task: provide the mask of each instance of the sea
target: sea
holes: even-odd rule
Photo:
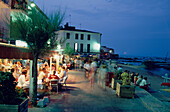
[[[147,60],[150,60],[160,62],[165,62],[166,59],[166,63],[169,63],[170,65],[170,59],[169,57],[165,59],[165,57],[146,57],[142,56],[138,57],[134,56],[120,56],[120,59],[118,59],[118,63],[127,65],[140,66],[143,64],[141,63]],[[157,68],[150,70],[143,68],[141,68],[141,69],[152,73],[159,76],[165,76],[166,72],[168,75],[169,78],[170,76],[170,70],[162,68]]]

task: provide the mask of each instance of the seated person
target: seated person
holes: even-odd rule
[[[48,84],[48,86],[51,85],[50,87],[51,87],[51,88],[48,88],[52,90],[52,87],[51,87],[52,86],[51,84],[58,84],[58,81],[52,81],[53,79],[56,79],[59,80],[59,77],[56,75],[56,71],[53,71],[53,74],[50,74],[50,76],[48,78],[49,79],[49,82],[47,82]],[[50,81],[51,80],[51,81]]]
[[[128,71],[129,70],[125,70],[121,75],[121,78],[122,80],[129,76]]]
[[[48,78],[49,79],[58,79],[60,78],[56,75],[56,71],[53,71],[53,75],[52,73]]]
[[[139,77],[139,73],[136,73],[134,77],[134,82],[136,85],[136,81],[137,81]]]
[[[15,79],[18,79],[18,77],[14,71],[16,70],[13,68],[11,70],[12,74]]]
[[[64,80],[63,79],[67,77],[67,72],[65,68],[66,67],[62,67],[61,72],[59,78],[60,78],[60,82]]]
[[[18,81],[17,87],[21,87],[19,88],[23,87],[26,82],[26,77],[25,79],[27,72],[28,71],[24,69],[23,71],[22,69],[22,74],[19,76]]]
[[[44,67],[38,76],[38,88],[43,89],[43,85],[42,85],[44,81],[46,74],[46,69]]]
[[[141,77],[140,75],[136,82],[136,85],[139,86],[139,85],[143,79],[143,78],[142,74]]]
[[[135,73],[133,71],[131,74],[131,82],[135,83],[134,82]]]
[[[143,78],[139,85],[140,87],[141,88],[146,89],[144,90],[149,91],[149,84],[147,84],[147,77],[144,77],[144,80]]]

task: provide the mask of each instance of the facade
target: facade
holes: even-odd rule
[[[13,44],[18,46],[27,47],[28,47],[27,43],[23,41],[19,40],[14,41],[12,40],[9,41],[10,35],[11,37],[10,32],[11,28],[6,25],[6,22],[15,22],[15,19],[14,14],[22,13],[27,19],[29,19],[28,15],[30,12],[31,8],[33,8],[33,7],[44,16],[47,18],[47,17],[41,10],[34,2],[30,2],[30,0],[0,0],[0,18],[1,16],[0,21],[0,42]]]
[[[13,19],[13,14],[16,12],[20,12],[26,15],[27,15],[28,8],[29,2],[30,4],[29,0],[0,0],[0,18],[1,16],[0,21],[0,42],[3,42],[8,43],[8,41],[10,37],[10,29],[6,24],[6,22],[10,22],[10,21],[15,19],[14,17]]]
[[[114,49],[106,47],[107,46],[101,46],[101,50],[100,57],[102,59],[118,59],[119,57],[119,55],[117,54],[115,54]]]
[[[6,19],[10,19],[10,14],[11,10],[10,5],[10,1],[4,0],[0,0],[0,42],[8,43],[7,42],[7,40],[10,36],[9,37],[10,31],[5,22]]]
[[[96,54],[95,55],[100,53],[101,37],[102,34],[97,32],[88,31],[86,30],[76,29],[75,27],[67,25],[69,24],[67,22],[65,26],[64,24],[64,28],[60,28],[62,29],[56,32],[56,33],[59,39],[65,42],[61,46],[61,48],[64,49],[68,43],[74,50],[75,52],[75,54],[86,55],[92,55]]]

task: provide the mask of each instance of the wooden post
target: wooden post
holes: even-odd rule
[[[56,69],[58,72],[59,64],[59,56],[57,56],[56,59]]]
[[[52,57],[50,57],[50,74],[52,71]]]

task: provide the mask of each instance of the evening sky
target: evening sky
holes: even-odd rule
[[[46,14],[57,11],[59,9],[65,12],[65,17],[63,25],[67,22],[79,29],[88,30],[102,33],[101,45],[109,47],[115,49],[115,52],[121,55],[149,56],[158,56],[165,57],[168,51],[170,56],[170,0],[33,0]]]

